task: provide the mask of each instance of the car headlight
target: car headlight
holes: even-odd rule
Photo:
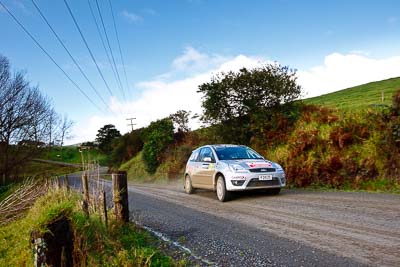
[[[230,165],[229,166],[229,167],[232,172],[239,173],[247,173],[248,171],[248,170],[244,168],[240,165],[236,164],[232,164]]]
[[[276,162],[275,165],[276,172],[284,172],[283,168],[278,164]]]

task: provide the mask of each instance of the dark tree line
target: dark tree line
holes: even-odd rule
[[[39,90],[38,86],[33,86],[27,81],[23,72],[18,72],[12,73],[9,61],[6,57],[0,55],[0,174],[4,183],[5,177],[14,176],[18,174],[18,170],[30,159],[38,156],[43,146],[55,144],[57,140],[61,145],[69,134],[72,123],[65,115],[61,117],[56,113],[49,100]]]

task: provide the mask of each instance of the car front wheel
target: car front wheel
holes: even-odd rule
[[[223,202],[228,201],[231,197],[231,192],[230,192],[226,190],[225,181],[223,177],[221,176],[220,175],[217,179],[216,190],[217,197],[219,201]]]
[[[189,175],[186,175],[185,178],[185,192],[188,194],[192,194],[194,190],[192,186],[192,184],[191,179]]]
[[[269,194],[274,195],[278,195],[280,193],[281,189],[282,188],[273,188],[268,190]]]

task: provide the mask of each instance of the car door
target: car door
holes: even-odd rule
[[[187,171],[190,175],[192,182],[192,184],[195,188],[199,183],[199,178],[198,174],[200,169],[201,164],[199,161],[199,157],[200,149],[196,149],[192,154],[189,160],[187,167]]]
[[[199,156],[198,168],[196,172],[196,181],[199,185],[200,186],[206,188],[213,188],[213,178],[215,170],[215,157],[210,147],[205,147],[201,149]]]

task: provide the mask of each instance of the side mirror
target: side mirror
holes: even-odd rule
[[[210,157],[204,157],[203,160],[205,162],[212,162],[212,158]]]

